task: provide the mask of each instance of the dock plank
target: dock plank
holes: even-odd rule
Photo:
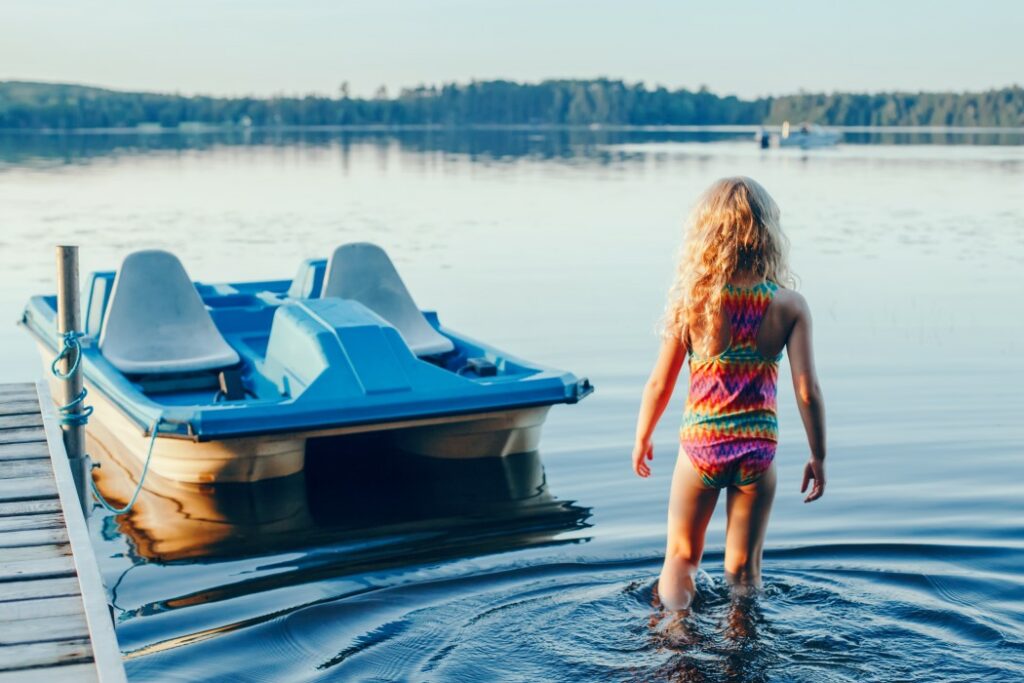
[[[27,428],[4,429],[0,430],[0,444],[13,444],[45,440],[45,430],[41,427],[31,427]]]
[[[67,543],[59,544],[19,546],[0,547],[0,562],[11,562],[29,560],[43,560],[72,554],[72,550]]]
[[[0,621],[0,645],[11,645],[27,643],[76,639],[90,636],[83,611],[74,611],[70,613],[44,616],[23,615],[16,620]],[[14,602],[6,604],[4,608],[21,603]],[[76,597],[80,605],[81,600]],[[65,600],[64,597],[56,600]]]
[[[65,525],[63,515],[58,512],[42,512],[35,514],[29,514],[10,516],[0,516],[0,534],[10,531],[19,531],[39,529],[64,529]]]
[[[43,440],[0,444],[0,462],[28,459],[41,458],[49,459],[49,453],[46,442]]]
[[[60,512],[61,509],[59,500],[55,498],[47,499],[25,500],[11,501],[0,501],[0,518],[6,517],[41,514],[40,513]]]
[[[26,394],[36,397],[37,393],[36,385],[32,383],[8,383],[0,385],[0,400],[9,400],[9,397]]]
[[[61,666],[28,669],[0,672],[0,683],[94,683],[99,680],[95,663],[70,664]]]
[[[9,581],[20,581],[75,576],[75,567],[74,560],[71,554],[43,556],[41,552],[38,557],[25,557],[26,550],[37,550],[46,546],[27,549],[23,548],[13,549],[0,549],[0,582]]]
[[[53,559],[72,555],[71,545],[66,544],[52,544],[36,546],[12,546],[8,548],[0,548],[0,564],[12,564],[16,562],[47,562]]]
[[[42,416],[37,412],[21,412],[14,414],[0,415],[0,429],[4,430],[16,428],[41,427],[43,424]]]
[[[69,540],[65,528],[44,528],[42,529],[30,529],[9,531],[0,535],[0,549],[17,548],[67,544]]]
[[[7,461],[0,465],[0,479],[29,478],[44,478],[49,479],[52,472],[52,467],[49,459],[25,459],[17,460]]]
[[[7,401],[0,403],[0,416],[6,416],[32,413],[33,414],[39,414],[39,405],[37,400],[34,398],[18,398],[18,400]]]
[[[17,392],[0,396],[0,405],[7,405],[19,403],[27,403],[35,401],[38,407],[38,402],[34,392]],[[38,408],[36,408],[36,412],[38,412]]]
[[[72,596],[78,594],[79,588],[77,577],[62,577],[58,578],[17,581],[0,581],[0,603],[23,600],[30,600],[39,598]],[[0,611],[6,614],[4,608],[0,606]]]
[[[89,662],[93,660],[90,644],[87,638],[50,642],[0,646],[0,671],[22,670],[45,666],[50,667],[78,663]]]
[[[30,599],[9,603],[4,606],[4,614],[6,618],[24,621],[74,615],[80,615],[83,611],[81,596],[75,596],[53,597]],[[53,640],[57,638],[43,638],[39,640]]]
[[[34,500],[44,498],[56,498],[58,494],[55,482],[51,479],[30,477],[19,477],[8,479],[0,479],[0,501]]]

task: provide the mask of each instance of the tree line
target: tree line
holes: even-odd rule
[[[584,126],[591,125],[733,125],[808,121],[828,125],[973,126],[1024,126],[1024,89],[1018,86],[973,93],[938,92],[861,94],[855,93],[814,94],[810,93],[750,99],[716,95],[708,90],[670,89],[599,78],[595,80],[550,80],[532,84],[501,80],[404,88],[397,96],[389,98],[382,87],[374,98],[350,97],[347,84],[340,85],[338,97],[217,97],[117,91],[77,85],[0,81],[0,129],[35,129],[119,128],[151,125],[171,128],[191,124],[250,126],[424,125],[429,126],[520,125]]]

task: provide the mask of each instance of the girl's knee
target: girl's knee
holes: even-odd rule
[[[667,549],[665,559],[666,564],[671,563],[680,567],[692,567],[692,571],[695,572],[701,558],[701,552],[694,548],[685,544],[678,544],[670,543]]]

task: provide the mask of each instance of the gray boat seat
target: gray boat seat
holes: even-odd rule
[[[328,263],[321,296],[351,299],[359,302],[383,318],[396,328],[412,352],[419,357],[441,354],[454,350],[453,342],[433,328],[416,305],[389,257],[381,247],[368,243],[351,243],[340,246],[334,251]]]
[[[219,332],[182,264],[173,254],[158,249],[133,252],[125,258],[115,278],[99,339],[99,350],[110,363],[124,374],[146,375],[217,370],[237,364],[241,358]]]

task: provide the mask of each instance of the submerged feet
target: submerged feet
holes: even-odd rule
[[[692,647],[702,647],[702,643],[722,643],[720,638],[737,647],[745,648],[759,639],[759,627],[764,620],[760,598],[764,594],[759,578],[755,581],[727,575],[725,581],[715,580],[705,574],[704,580],[698,580],[696,567],[683,565],[668,568],[656,581],[651,594],[652,611],[648,625],[653,639],[658,647],[678,651],[688,650]],[[697,591],[698,581],[702,587],[698,596]]]
[[[686,610],[691,606],[696,590],[695,579],[698,567],[697,563],[685,557],[668,555],[665,560],[662,571],[656,589],[658,598],[665,609],[675,611]]]
[[[653,595],[656,604],[669,611],[681,611],[690,609],[696,594],[696,579],[698,564],[688,559],[677,556],[667,556],[660,576],[654,588]],[[724,578],[734,602],[746,604],[758,597],[763,591],[759,567],[744,565],[732,571],[725,569]]]
[[[728,612],[726,616],[726,627],[723,635],[728,639],[736,643],[748,642],[756,639],[758,634],[757,629],[758,622],[761,618],[760,606],[757,599],[760,590],[750,590],[742,594],[733,592],[731,599]]]

